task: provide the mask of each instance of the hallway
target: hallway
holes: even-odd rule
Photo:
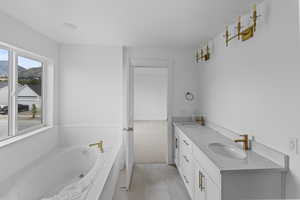
[[[146,164],[144,165],[140,164],[135,166],[135,167],[131,189],[129,192],[120,190],[122,183],[123,178],[122,174],[117,185],[115,193],[113,200],[190,200],[190,199],[182,181],[175,167],[165,165],[161,164]]]
[[[166,163],[167,145],[168,147],[167,140],[167,121],[159,120],[154,121],[146,120],[141,120],[137,121],[134,121],[134,139],[135,159],[136,163],[141,164]]]

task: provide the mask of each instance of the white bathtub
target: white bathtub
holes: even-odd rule
[[[90,199],[97,200],[99,197],[86,198],[93,196],[88,192],[95,189],[94,181],[95,183],[99,177],[108,177],[108,175],[102,173],[109,173],[109,169],[104,169],[109,167],[107,162],[110,162],[113,166],[112,154],[112,150],[105,149],[105,153],[101,153],[97,148],[79,147],[72,147],[65,149],[57,149],[41,159],[33,163],[28,167],[12,177],[5,184],[6,192],[0,195],[0,200],[77,200]],[[97,188],[98,192],[102,188]]]

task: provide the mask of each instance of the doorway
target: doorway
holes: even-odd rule
[[[173,153],[172,149],[173,143],[172,127],[173,91],[173,60],[171,59],[158,58],[154,59],[150,58],[149,59],[141,58],[129,58],[125,48],[124,59],[124,96],[123,100],[124,105],[123,126],[123,135],[125,151],[125,185],[123,189],[130,190],[131,183],[135,164],[137,163],[135,156],[137,151],[138,157],[145,157],[137,162],[156,162],[154,163],[165,161],[164,164],[173,164]],[[138,129],[136,130],[137,134],[139,130],[139,127],[143,128],[142,124],[134,126],[134,120],[138,118],[134,118],[134,80],[135,70],[140,68],[153,69],[162,69],[167,71],[167,98],[166,102],[167,106],[167,120],[165,128],[167,129],[166,134],[160,134],[161,141],[160,142],[165,140],[167,142],[163,142],[162,148],[156,148],[159,142],[153,142],[148,144],[149,139],[145,142],[145,138],[149,137],[150,135],[144,137],[140,133],[141,139],[144,139],[144,141],[140,142],[134,142],[134,140],[139,140],[139,138],[135,138],[134,128]],[[150,157],[156,158],[153,153],[152,149],[161,149],[163,153],[159,156],[164,156],[165,159],[155,160],[150,160]],[[149,156],[144,152],[148,147],[148,152]],[[141,130],[149,130],[149,128],[145,128]],[[145,103],[140,104],[145,107]],[[151,111],[152,114],[156,112]],[[137,148],[135,150],[135,143]],[[157,107],[154,106],[156,111]],[[147,120],[150,121],[156,121],[154,120]],[[148,121],[146,120],[140,120],[143,121]]]
[[[168,134],[167,109],[168,83],[168,67],[151,67],[137,66],[134,67],[133,84],[133,104],[134,134],[135,163],[140,164],[167,163]]]

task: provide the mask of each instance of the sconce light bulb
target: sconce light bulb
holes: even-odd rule
[[[238,17],[238,21],[240,24],[241,20],[241,16]]]
[[[257,9],[257,5],[255,3],[253,6],[253,10],[256,11]]]

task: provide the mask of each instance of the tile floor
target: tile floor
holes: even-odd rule
[[[122,185],[122,174],[118,182],[113,200],[190,200],[186,189],[175,167],[169,166],[162,164],[140,164],[135,166],[135,169],[131,188],[130,192],[119,190]]]

